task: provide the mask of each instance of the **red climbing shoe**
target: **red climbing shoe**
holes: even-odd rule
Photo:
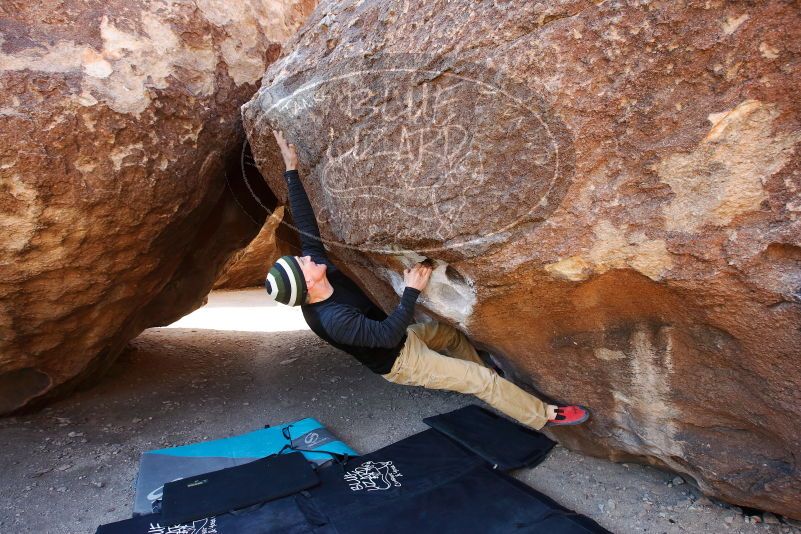
[[[583,423],[590,417],[590,413],[588,409],[579,405],[571,405],[569,406],[557,406],[555,419],[549,420],[547,421],[546,426],[564,426],[577,425]]]

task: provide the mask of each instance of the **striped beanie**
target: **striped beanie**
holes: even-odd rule
[[[268,272],[265,282],[265,287],[271,298],[280,303],[291,306],[301,305],[306,301],[307,291],[304,275],[295,257],[290,255],[285,255],[278,259],[272,268]]]

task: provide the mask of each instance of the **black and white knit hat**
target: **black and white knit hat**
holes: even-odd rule
[[[305,302],[307,294],[307,289],[304,275],[295,257],[290,255],[285,255],[278,259],[272,268],[268,272],[265,282],[265,287],[271,298],[280,303],[291,306],[301,305]]]

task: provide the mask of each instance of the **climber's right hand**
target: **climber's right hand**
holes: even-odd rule
[[[297,155],[295,145],[287,142],[284,137],[283,132],[279,130],[272,129],[272,132],[275,137],[280,149],[285,165],[287,171],[293,170],[297,169]]]

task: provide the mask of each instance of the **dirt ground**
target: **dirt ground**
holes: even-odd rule
[[[347,355],[328,346],[306,329],[298,310],[268,305],[260,289],[213,293],[207,306],[169,327],[148,330],[131,343],[132,349],[121,356],[102,383],[33,414],[0,420],[2,467],[0,479],[0,533],[93,533],[99,524],[131,517],[134,482],[141,451],[224,437],[304,417],[316,417],[359,452],[369,452],[427,428],[421,418],[479,401],[457,394],[394,385],[371,373]],[[591,517],[611,531],[621,533],[801,533],[800,523],[787,524],[783,518],[744,515],[740,509],[707,499],[672,474],[639,465],[613,463],[577,454],[557,446],[544,464],[515,472],[516,477],[566,506]]]

